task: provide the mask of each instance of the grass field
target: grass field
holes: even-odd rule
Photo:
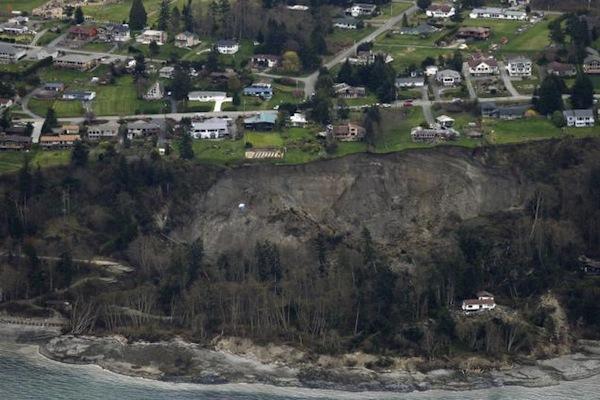
[[[5,12],[10,11],[8,10],[15,11],[24,11],[31,12],[31,10],[47,2],[47,0],[0,0],[0,11]]]
[[[380,10],[380,14],[373,18],[367,20],[367,22],[372,23],[384,23],[388,19],[401,13],[409,8],[410,8],[411,4],[407,2],[408,3],[402,3],[392,2],[389,4],[379,6]]]
[[[587,128],[568,128],[560,129],[553,125],[548,119],[541,118],[533,118],[510,121],[484,120],[484,127],[488,134],[488,138],[490,142],[495,144],[516,143],[528,141],[563,137],[567,134],[577,137],[583,137],[598,133],[600,131],[597,127]]]
[[[244,159],[244,140],[223,140],[219,141],[205,140],[194,140],[193,146],[195,157],[198,161],[220,164],[225,164],[240,161]]]
[[[35,149],[28,152],[0,152],[0,174],[11,173],[18,171],[22,167],[25,157],[28,157],[30,161],[30,165],[35,169],[39,165],[41,168],[60,165],[65,165],[69,163],[70,157],[70,150],[50,151],[46,151]]]
[[[274,95],[271,99],[266,101],[259,98],[260,97],[246,96],[242,96],[242,105],[238,106],[237,109],[241,109],[252,110],[272,110],[274,107],[283,103],[287,103],[298,104],[304,100],[304,95],[297,97],[293,94],[296,89],[297,88],[278,84],[273,84]]]
[[[129,19],[129,13],[133,0],[123,0],[114,4],[106,5],[98,4],[85,6],[83,9],[85,15],[92,17],[98,20],[104,21],[121,22]],[[157,19],[159,7],[161,0],[144,0],[144,4],[148,17],[149,26],[150,24]],[[187,0],[171,0],[171,5],[173,6],[177,5],[180,11]],[[29,2],[33,0],[25,0]]]
[[[384,45],[376,42],[375,50],[388,52],[394,59],[392,63],[397,72],[402,73],[408,66],[413,65],[420,66],[423,60],[428,57],[433,57],[435,60],[440,54],[449,57],[453,54],[454,49],[430,48],[423,48],[411,46]]]
[[[279,132],[245,132],[244,137],[246,143],[251,143],[253,148],[281,148],[284,144],[284,140]]]
[[[85,111],[80,101],[51,100],[45,100],[31,99],[29,103],[29,107],[31,111],[40,116],[45,116],[48,108],[53,107],[58,117],[76,117],[84,115]]]

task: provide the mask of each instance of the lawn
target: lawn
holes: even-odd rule
[[[22,166],[25,157],[29,157],[31,166],[36,169],[38,165],[42,168],[53,166],[68,164],[70,159],[70,150],[50,151],[46,151],[35,149],[27,153],[21,152],[0,152],[0,174],[12,173],[18,171]]]
[[[125,76],[118,79],[114,85],[110,85],[96,86],[94,89],[97,94],[96,98],[92,102],[92,108],[94,113],[99,116],[104,115],[121,115],[144,114],[152,114],[161,113],[169,110],[168,105],[166,101],[149,101],[137,98],[137,93],[132,76]]]
[[[83,9],[85,15],[89,16],[101,21],[121,22],[129,19],[129,13],[133,0],[122,0],[113,4],[105,5],[100,3],[87,5]],[[158,15],[159,6],[162,0],[144,0],[144,5],[148,15],[148,25],[150,25],[157,19]],[[171,0],[172,7],[173,6],[177,5],[180,11],[187,0]],[[29,2],[33,0],[25,0]]]
[[[0,11],[4,12],[13,11],[25,11],[30,12],[34,9],[47,2],[49,0],[0,0]]]
[[[45,100],[31,99],[29,103],[29,107],[31,111],[40,116],[45,116],[48,108],[52,107],[59,118],[76,117],[85,115],[85,110],[80,101],[52,100]]]
[[[250,143],[252,148],[281,148],[284,144],[284,140],[282,136],[279,132],[252,132],[248,131],[244,133],[245,142],[246,144]]]
[[[330,53],[334,54],[343,49],[352,46],[356,42],[367,36],[376,29],[372,27],[366,27],[362,29],[344,29],[334,28],[334,32],[329,35],[326,38],[327,47]]]
[[[203,162],[207,162],[219,164],[227,164],[233,162],[244,160],[244,140],[221,140],[217,141],[209,140],[195,140],[193,143],[193,148],[196,159]]]
[[[379,23],[384,23],[388,19],[401,13],[411,7],[411,4],[407,2],[403,3],[396,2],[392,2],[389,4],[379,6],[380,10],[380,14],[373,18],[367,20],[367,22],[372,23],[378,24]]]
[[[178,105],[178,109],[180,109],[184,112],[210,112],[214,110],[215,102],[206,102],[190,101],[182,102]],[[232,103],[224,103],[222,107],[223,109],[227,110],[226,106]]]
[[[246,96],[242,96],[242,105],[237,107],[238,109],[253,110],[272,110],[274,107],[283,103],[289,103],[296,104],[301,103],[304,99],[304,93],[299,97],[294,96],[295,87],[278,84],[273,84],[274,95],[271,99],[266,101],[259,98],[260,97]]]
[[[566,133],[573,134],[577,136],[585,136],[591,134],[596,128],[570,128],[563,131],[552,124],[550,120],[540,117],[538,118],[532,118],[509,121],[501,121],[488,119],[484,119],[484,123],[485,129],[488,133],[488,137],[491,143],[497,144],[516,143],[532,140],[536,140],[562,137]]]
[[[506,45],[501,48],[501,51],[506,52],[537,52],[550,44],[548,24],[555,18],[545,18],[545,19],[537,23],[526,31],[513,37]]]
[[[376,51],[384,51],[390,54],[395,60],[390,64],[400,73],[411,65],[420,66],[421,62],[427,57],[431,57],[435,59],[440,55],[443,55],[449,58],[453,53],[455,49],[431,48],[423,48],[411,46],[405,46],[387,45],[379,43],[376,43],[374,47]]]

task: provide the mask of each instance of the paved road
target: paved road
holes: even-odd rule
[[[31,43],[31,45],[37,45],[38,40],[50,29],[48,28],[46,28],[41,31],[37,32],[33,39]]]
[[[511,96],[515,97],[520,95],[519,93],[514,87],[506,69],[506,65],[502,61],[498,61],[498,65],[500,72],[501,78],[506,88],[511,95]]]
[[[422,89],[422,108],[424,117],[426,121],[429,125],[433,125],[435,122],[431,108],[432,104],[433,103],[429,100],[428,87],[426,84]]]

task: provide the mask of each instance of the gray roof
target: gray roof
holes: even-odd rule
[[[238,42],[234,40],[220,40],[217,42],[217,46],[220,47],[232,47],[239,44],[238,43]]]
[[[532,63],[532,60],[529,58],[524,56],[518,55],[516,56],[508,57],[507,61],[508,61],[509,65],[511,63]]]
[[[220,97],[226,97],[226,92],[216,91],[192,91],[188,93],[188,97],[213,97],[211,96]]]
[[[400,77],[395,80],[396,86],[403,84],[407,84],[424,83],[424,78],[422,77]]]
[[[594,117],[594,114],[592,109],[574,109],[572,110],[567,110],[563,111],[564,116],[566,117],[587,118]]]
[[[6,54],[13,55],[13,56],[23,52],[24,50],[9,44],[0,42],[0,53]]]
[[[594,61],[599,62],[600,62],[600,57],[592,54],[590,54],[584,59],[584,63],[590,63]]]
[[[437,72],[436,77],[445,77],[460,78],[461,76],[461,74],[457,71],[450,69],[446,69]]]
[[[484,7],[482,8],[477,8],[473,9],[472,13],[479,14],[495,14],[516,15],[522,15],[526,13],[522,11],[517,11],[503,8],[493,7]]]
[[[192,122],[192,129],[194,130],[223,129],[227,129],[228,125],[227,120],[221,118],[213,117],[215,118],[210,118],[203,121],[197,122]]]
[[[359,20],[353,17],[344,17],[342,18],[338,18],[334,20],[334,24],[353,25],[357,25]]]
[[[91,62],[95,60],[96,58],[97,57],[88,55],[80,54],[76,54],[70,53],[57,58],[57,61],[76,62]]]
[[[127,124],[127,128],[130,129],[142,129],[140,130],[149,129],[160,129],[162,125],[155,121],[151,121],[147,122],[146,121],[138,120],[139,121],[129,122]]]
[[[440,29],[426,23],[421,23],[421,24],[415,27],[405,27],[400,30],[402,33],[409,34],[413,34],[418,35],[423,34],[430,34],[438,31]]]

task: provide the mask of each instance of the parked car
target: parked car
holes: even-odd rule
[[[412,107],[413,105],[413,101],[411,100],[406,100],[405,102],[404,100],[403,106],[406,107]]]

